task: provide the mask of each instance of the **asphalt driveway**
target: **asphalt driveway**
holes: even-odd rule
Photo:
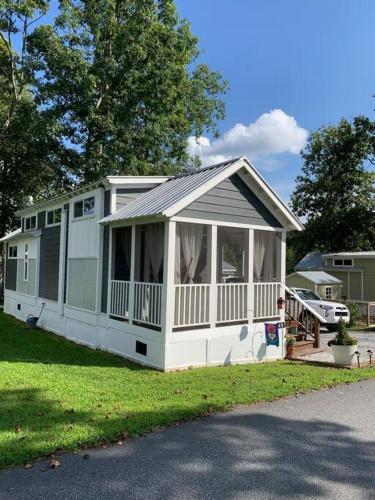
[[[36,463],[32,469],[18,468],[0,472],[0,496],[1,500],[80,499],[178,499],[303,498],[373,499],[375,494],[375,379],[363,382],[244,408],[171,428],[104,449],[89,450],[89,459],[82,458],[87,452],[60,456],[62,466],[55,470],[50,469],[47,462]]]

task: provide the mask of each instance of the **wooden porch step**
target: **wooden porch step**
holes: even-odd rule
[[[303,341],[300,341],[296,342],[293,346],[293,352],[292,357],[293,357],[310,354],[317,352],[317,348],[314,347],[314,340],[307,340]]]

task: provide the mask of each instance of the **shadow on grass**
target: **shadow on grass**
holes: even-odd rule
[[[57,335],[46,331],[42,329],[29,329],[26,324],[0,312],[0,361],[15,362],[23,362],[51,364],[61,364],[83,366],[117,367],[121,368],[125,367],[131,370],[144,370],[148,369],[118,356],[98,350],[76,344]]]
[[[117,446],[91,453],[90,462],[85,462],[74,456],[62,456],[63,466],[54,480],[36,470],[31,472],[18,469],[2,477],[2,489],[14,483],[17,477],[24,490],[31,481],[35,498],[54,493],[55,481],[64,481],[64,498],[92,497],[132,498],[264,498],[327,497],[329,484],[337,491],[345,491],[346,487],[360,489],[364,499],[373,495],[373,481],[375,440],[364,441],[356,438],[351,427],[322,420],[303,420],[283,418],[259,412],[244,413],[236,412],[217,416],[203,422],[154,434],[145,439],[131,440],[121,447]],[[53,403],[41,400],[38,391],[20,391],[1,393],[1,401],[14,401],[14,412],[21,401],[27,402],[35,412],[52,412],[55,425],[74,420],[76,425],[89,418],[89,413],[80,413],[67,417],[65,412],[56,410]],[[163,424],[163,420],[179,419],[178,411],[172,408],[162,412],[141,412],[136,414],[128,422],[117,420],[116,424],[124,430],[135,427],[142,421],[144,427]],[[32,455],[40,444],[40,432],[37,421],[29,430],[32,436],[21,445]],[[92,424],[97,434],[104,437],[108,431],[108,423],[103,419]],[[0,447],[0,457],[6,456],[7,448]],[[10,446],[17,446],[19,437],[15,437]],[[198,405],[192,412],[203,411]]]

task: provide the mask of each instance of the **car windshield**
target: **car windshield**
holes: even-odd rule
[[[296,290],[296,292],[300,298],[301,298],[304,300],[321,300],[319,296],[314,293],[313,291],[309,290],[305,290],[299,289],[301,290]]]

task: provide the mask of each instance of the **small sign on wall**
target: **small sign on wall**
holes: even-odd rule
[[[265,323],[266,344],[268,346],[274,346],[279,347],[279,325],[276,323]]]

